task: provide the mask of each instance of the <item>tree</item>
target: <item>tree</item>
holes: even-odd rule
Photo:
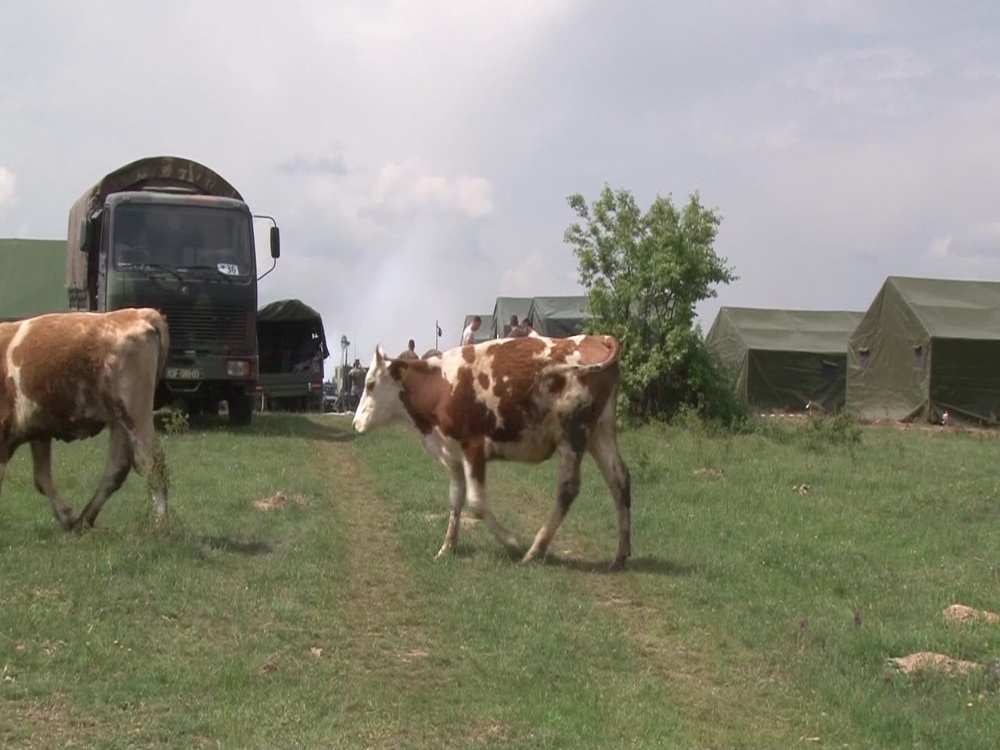
[[[696,303],[716,295],[715,285],[732,282],[738,277],[715,252],[714,244],[721,219],[717,211],[704,208],[696,191],[682,209],[675,208],[670,196],[658,196],[644,214],[628,190],[613,190],[606,184],[591,208],[580,194],[569,196],[568,203],[580,221],[569,225],[564,236],[578,260],[580,281],[587,290],[593,320],[591,330],[616,336],[621,348],[622,382],[622,404],[628,416],[640,419],[672,415],[685,404],[699,410],[704,416],[729,421],[734,417],[712,411],[735,409],[731,394],[722,394],[727,404],[717,403],[724,380],[705,348],[700,333],[694,326]]]

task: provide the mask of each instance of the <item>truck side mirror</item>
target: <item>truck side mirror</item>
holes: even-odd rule
[[[280,258],[280,237],[279,228],[273,225],[270,229],[270,249],[271,257],[275,259]]]

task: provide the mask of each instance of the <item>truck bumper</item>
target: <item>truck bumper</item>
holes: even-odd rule
[[[193,356],[189,354],[172,352],[169,356],[160,383],[161,388],[169,394],[180,396],[195,394],[199,392],[211,392],[230,393],[235,390],[251,395],[254,393],[258,378],[258,360],[257,356],[208,354]]]

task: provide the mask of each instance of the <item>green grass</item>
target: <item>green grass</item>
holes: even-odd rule
[[[986,748],[1000,735],[1000,679],[987,670],[963,676],[901,675],[886,659],[926,650],[990,665],[1000,654],[1000,626],[947,624],[941,612],[952,603],[1000,611],[1000,477],[993,469],[997,438],[970,432],[866,429],[857,443],[848,424],[767,425],[743,436],[717,435],[697,427],[649,427],[622,435],[623,451],[633,473],[633,558],[622,573],[607,572],[617,542],[614,504],[588,458],[580,496],[557,534],[548,561],[525,567],[511,560],[479,522],[462,529],[456,556],[435,560],[447,523],[447,475],[422,453],[413,435],[395,427],[354,440],[342,418],[266,415],[245,434],[207,427],[163,437],[172,481],[169,532],[158,538],[143,481],[134,475],[105,506],[94,530],[76,538],[60,531],[45,499],[32,488],[28,450],[13,458],[0,499],[0,743],[5,747],[305,747],[382,748],[775,747]],[[555,462],[536,467],[493,463],[487,477],[492,508],[527,543],[553,506]],[[98,482],[106,438],[55,447],[57,485],[78,511]],[[288,506],[264,512],[252,504],[281,490]]]

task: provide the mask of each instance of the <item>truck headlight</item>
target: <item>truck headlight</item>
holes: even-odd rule
[[[250,363],[245,360],[227,360],[226,367],[226,375],[232,377],[247,377],[250,373]]]

